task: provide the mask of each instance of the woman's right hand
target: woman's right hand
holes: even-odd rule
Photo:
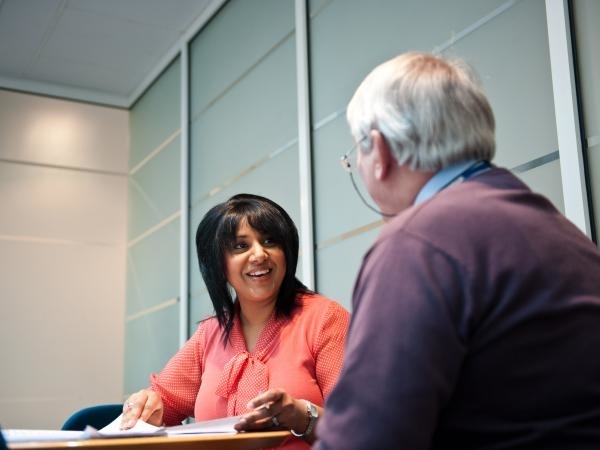
[[[121,429],[125,430],[133,427],[139,419],[156,426],[161,426],[163,422],[163,403],[159,394],[150,389],[143,389],[131,395],[124,403],[121,425]]]
[[[282,388],[270,389],[262,393],[250,401],[247,406],[252,411],[244,415],[234,426],[238,431],[244,431],[260,429],[267,427],[279,427],[297,430],[297,433],[301,433],[306,430],[310,422],[307,412],[305,400],[299,400],[294,398]],[[312,444],[315,439],[315,434],[313,430],[309,435],[303,436],[303,439]],[[317,407],[321,416],[323,410],[321,407]]]

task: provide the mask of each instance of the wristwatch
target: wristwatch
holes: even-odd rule
[[[307,413],[309,420],[308,425],[306,429],[303,433],[298,433],[292,429],[290,430],[293,435],[297,437],[303,437],[308,435],[311,433],[318,418],[318,410],[316,406],[308,400],[304,400],[306,405]]]

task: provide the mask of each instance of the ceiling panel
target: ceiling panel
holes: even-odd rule
[[[39,2],[34,2],[26,0],[22,2],[16,1],[7,1],[0,0],[0,76],[21,76],[27,69],[28,64],[34,59],[46,32],[53,20],[54,14],[60,4],[60,0],[51,0]]]
[[[123,20],[128,20],[134,22],[139,22],[147,24],[175,30],[185,30],[195,18],[200,13],[204,10],[206,1],[192,0],[129,0],[125,1],[121,0],[78,0],[75,2],[71,2],[70,8],[86,11],[100,15],[113,16]],[[144,10],[143,16],[140,16],[140,10]]]
[[[154,72],[191,28],[198,25],[198,19],[224,0],[0,0],[0,88],[67,97],[82,99],[94,99],[98,102],[126,106],[150,73]]]

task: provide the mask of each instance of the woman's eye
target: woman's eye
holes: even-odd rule
[[[263,240],[263,245],[270,247],[277,246],[277,243],[272,239],[268,238]]]
[[[236,242],[235,244],[234,242],[233,249],[236,250],[242,250],[246,248],[247,247],[246,243],[242,242]]]

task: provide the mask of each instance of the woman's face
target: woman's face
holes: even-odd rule
[[[281,285],[285,275],[286,267],[286,262],[283,250],[279,245],[274,243],[268,235],[261,235],[244,221],[239,225],[233,247],[225,253],[226,273],[228,281],[235,291],[240,302],[270,302],[275,303]]]

